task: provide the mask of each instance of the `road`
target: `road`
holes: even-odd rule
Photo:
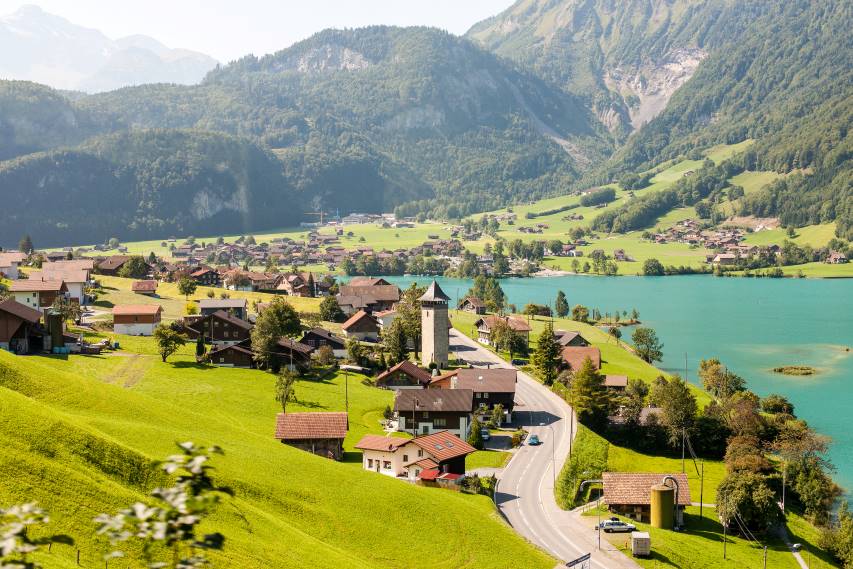
[[[571,438],[570,433],[576,432],[575,423],[570,430],[569,418],[572,414],[569,405],[554,393],[519,370],[514,419],[532,434],[537,434],[544,443],[536,448],[525,445],[515,453],[499,479],[495,501],[498,507],[506,519],[517,532],[565,563],[588,553],[592,554],[592,566],[597,569],[638,568],[637,564],[602,539],[601,550],[597,550],[597,535],[594,518],[582,518],[578,512],[568,512],[559,508],[554,497],[554,478],[560,471],[568,456]],[[450,334],[450,350],[460,358],[477,367],[513,367],[507,362],[453,328]]]

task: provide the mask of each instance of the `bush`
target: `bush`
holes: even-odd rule
[[[616,193],[614,188],[602,188],[582,196],[580,200],[580,204],[585,207],[588,207],[605,203],[608,203],[614,200]]]
[[[559,506],[565,510],[579,505],[578,493],[581,482],[585,479],[591,479],[600,478],[607,465],[608,450],[609,442],[581,424],[578,424],[578,431],[574,441],[571,461],[567,461],[560,472],[557,482],[556,498]]]

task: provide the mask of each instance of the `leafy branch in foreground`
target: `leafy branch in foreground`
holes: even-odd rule
[[[28,556],[36,551],[42,546],[55,543],[74,544],[73,539],[65,535],[57,535],[33,538],[28,533],[30,527],[49,523],[49,518],[43,510],[37,507],[36,503],[27,503],[22,505],[14,505],[7,509],[0,509],[0,569],[39,569],[41,565],[33,561],[28,560]]]
[[[223,454],[219,446],[200,447],[191,442],[179,443],[182,454],[172,455],[162,464],[162,468],[168,475],[177,474],[175,485],[168,488],[155,488],[150,495],[161,503],[153,506],[138,502],[114,515],[102,514],[95,519],[98,535],[106,535],[113,544],[136,539],[141,542],[143,553],[149,568],[193,569],[202,567],[210,563],[204,552],[208,550],[222,550],[225,537],[219,533],[197,535],[198,526],[220,500],[220,494],[234,495],[230,488],[215,485],[210,474],[213,467],[207,464],[212,454]],[[107,558],[124,556],[120,550],[108,554]],[[158,555],[171,557],[170,561],[157,560]]]

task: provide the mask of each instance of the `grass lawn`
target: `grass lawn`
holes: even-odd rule
[[[509,460],[513,453],[503,451],[487,450],[477,451],[466,458],[466,470],[472,470],[482,468],[503,468]]]
[[[800,246],[809,245],[816,247],[824,246],[835,237],[836,223],[830,223],[828,224],[812,225],[796,229],[796,234],[794,238],[789,238],[786,233],[786,229],[781,229],[765,230],[748,234],[746,236],[745,242],[748,244],[758,245],[781,244],[786,240],[792,241]]]
[[[521,539],[496,514],[488,498],[414,486],[365,471],[351,463],[336,463],[286,446],[273,439],[274,416],[281,409],[272,397],[274,376],[261,371],[200,366],[193,361],[190,345],[165,364],[154,354],[150,339],[121,337],[125,351],[110,355],[16,357],[0,351],[0,480],[0,505],[37,500],[51,515],[50,530],[74,536],[84,566],[99,566],[108,545],[94,535],[92,518],[142,500],[151,488],[165,481],[152,462],[174,452],[176,441],[192,440],[201,444],[220,444],[227,454],[214,458],[216,480],[233,487],[237,497],[225,501],[204,529],[222,531],[227,537],[225,552],[212,556],[216,567],[389,567],[553,567],[556,562]],[[346,442],[347,451],[364,432],[379,432],[378,419],[392,394],[363,385],[353,374],[349,379],[350,432]],[[331,411],[345,409],[343,377],[337,375],[327,381],[299,381],[292,410]],[[41,560],[47,567],[74,567],[74,548],[57,547]],[[451,526],[440,553],[436,552],[432,529]],[[110,561],[110,568],[137,567],[133,550],[129,559]]]

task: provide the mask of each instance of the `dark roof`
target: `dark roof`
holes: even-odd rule
[[[131,257],[127,255],[114,255],[109,257],[103,261],[97,267],[102,270],[112,270],[120,268],[124,263],[128,261]]]
[[[212,349],[208,355],[212,355],[231,350],[241,353],[249,355],[253,354],[250,348],[244,345],[238,344],[232,344],[230,345],[226,345],[217,349]]]
[[[342,326],[342,330],[346,331],[362,321],[366,319],[371,323],[372,323],[376,330],[378,330],[378,325],[374,318],[369,314],[362,310],[360,310],[349,318]]]
[[[33,309],[10,298],[0,303],[0,311],[11,314],[25,321],[32,323],[37,323],[41,318],[41,313],[38,311]]]
[[[277,342],[277,346],[295,351],[306,355],[310,355],[314,348],[291,339],[289,338],[283,337]]]
[[[485,308],[485,304],[480,298],[472,296],[468,296],[463,300],[463,304],[467,303],[474,307],[479,308]]]
[[[440,462],[442,462],[470,454],[477,450],[465,441],[453,434],[447,431],[442,431],[437,433],[421,436],[411,440],[412,443],[420,447],[437,459]]]
[[[347,431],[347,414],[343,412],[309,412],[305,413],[278,413],[276,420],[275,438],[281,440],[341,439],[345,438]]]
[[[554,333],[556,339],[559,344],[563,346],[567,346],[576,338],[580,337],[585,343],[590,343],[577,331],[568,331],[556,330]]]
[[[470,412],[473,407],[473,391],[469,389],[443,390],[433,389],[427,390],[408,389],[397,391],[394,406],[394,411],[410,411],[414,408],[416,410],[434,412]]]
[[[345,345],[345,341],[341,338],[336,336],[330,331],[320,327],[314,327],[305,331],[302,338],[303,342],[307,335],[312,334],[320,337],[331,343],[336,343],[342,346]]]
[[[666,476],[670,476],[676,479],[678,483],[678,505],[689,506],[691,503],[691,498],[688,480],[686,475],[682,473],[671,474],[661,473],[626,473],[604,472],[602,476],[604,489],[604,503],[609,505],[613,504],[624,505],[650,505],[651,488],[661,484]],[[667,485],[674,486],[670,480]]]
[[[227,312],[223,310],[218,310],[209,316],[211,318],[215,317],[235,326],[242,328],[246,330],[250,330],[254,327],[252,324],[238,317],[236,317]]]
[[[438,284],[434,279],[427,289],[424,295],[421,296],[419,300],[430,302],[445,302],[451,298],[445,294]]]
[[[385,378],[398,371],[399,371],[413,378],[422,384],[428,384],[432,377],[430,373],[420,368],[409,360],[405,360],[388,369],[376,377],[376,382],[379,383]]]
[[[499,392],[510,393],[516,392],[517,370],[513,369],[507,369],[496,368],[492,369],[459,369],[457,372],[457,389],[470,389],[476,392],[484,392],[497,393]]]

